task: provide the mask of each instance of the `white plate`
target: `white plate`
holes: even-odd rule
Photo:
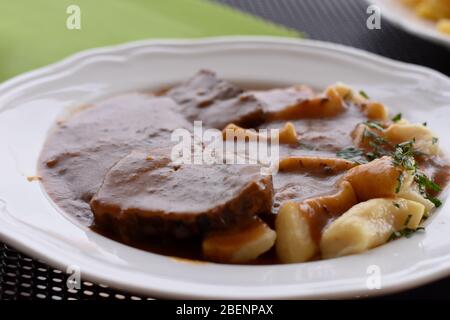
[[[68,265],[79,266],[83,278],[125,290],[157,297],[222,298],[320,298],[343,297],[386,293],[415,286],[450,274],[450,202],[446,201],[429,222],[426,233],[418,234],[411,238],[398,240],[363,254],[336,259],[299,264],[258,266],[223,265],[211,263],[197,264],[177,261],[172,258],[137,250],[101,236],[73,222],[56,209],[37,182],[28,182],[25,176],[35,174],[36,161],[47,132],[63,109],[136,88],[150,88],[185,79],[201,68],[209,68],[228,79],[250,82],[307,83],[315,87],[322,88],[337,81],[343,81],[359,89],[364,89],[371,97],[387,103],[395,112],[402,111],[406,117],[422,122],[426,120],[441,138],[441,144],[448,153],[450,149],[450,138],[448,122],[450,113],[450,79],[426,68],[400,63],[347,47],[311,41],[264,37],[232,37],[197,40],[144,41],[83,52],[60,62],[2,83],[0,92],[0,239],[22,251],[65,270]],[[369,290],[366,281],[373,270],[381,271],[381,290]]]
[[[382,17],[387,19],[392,23],[418,36],[446,46],[450,47],[450,36],[438,31],[435,22],[424,19],[416,15],[413,10],[405,5],[399,0],[368,0],[369,3],[376,5],[380,8]]]

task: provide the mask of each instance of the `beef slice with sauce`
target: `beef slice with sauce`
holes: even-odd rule
[[[353,145],[352,133],[357,125],[367,120],[364,114],[354,105],[349,105],[346,111],[334,117],[329,118],[311,119],[297,119],[290,121],[295,127],[299,143],[298,147],[292,148],[288,148],[281,146],[280,154],[292,156],[297,155],[326,156],[336,156],[336,152]],[[286,121],[275,121],[262,124],[259,128],[274,129],[280,129],[285,125]]]
[[[66,119],[59,122],[46,142],[39,161],[39,174],[42,178],[45,189],[55,202],[65,211],[78,218],[87,225],[91,225],[92,217],[89,202],[100,186],[108,170],[118,161],[132,150],[136,150],[171,144],[170,138],[172,131],[178,128],[192,129],[192,125],[181,115],[176,111],[176,105],[171,98],[163,97],[158,97],[142,94],[126,94],[106,100],[78,111]]]
[[[262,176],[258,165],[228,165],[224,164],[206,165],[173,164],[166,149],[158,149],[147,153],[133,152],[118,162],[107,174],[101,187],[91,201],[91,207],[95,217],[96,226],[116,233],[123,241],[140,240],[157,236],[167,236],[177,238],[200,236],[209,231],[220,230],[247,223],[259,214],[271,211],[273,191],[271,176]]]
[[[181,111],[189,120],[196,120],[203,109],[207,108],[219,101],[227,100],[236,97],[244,91],[242,89],[227,81],[218,78],[214,72],[207,70],[202,70],[198,72],[191,78],[167,91],[166,95],[170,97],[178,103],[181,107]]]
[[[303,85],[296,85],[291,87],[281,88],[277,88],[269,90],[251,91],[247,94],[254,96],[255,99],[258,100],[262,107],[264,114],[264,118],[269,118],[274,115],[287,108],[301,104],[307,100],[312,99],[315,95],[314,91],[310,87]]]
[[[180,106],[180,110],[190,121],[201,120],[206,127],[213,128],[222,129],[227,125],[231,123],[247,128],[255,127],[263,123],[270,116],[286,108],[300,103],[314,96],[314,92],[307,86],[296,86],[285,88],[260,91],[245,91],[233,84],[225,80],[219,79],[213,71],[202,70],[185,82],[173,88],[167,92],[167,95],[175,100]]]
[[[213,104],[202,112],[198,114],[198,119],[212,127],[222,129],[228,124],[232,123],[245,128],[253,128],[259,126],[272,116],[284,109],[298,104],[313,96],[313,92],[309,87],[303,86],[295,86],[285,88],[260,91],[251,91],[245,92],[234,98],[220,101]]]

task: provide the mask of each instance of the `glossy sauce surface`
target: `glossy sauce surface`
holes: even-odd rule
[[[45,188],[51,197],[64,211],[73,216],[87,226],[92,224],[93,218],[89,203],[92,197],[99,188],[108,170],[122,158],[133,150],[146,150],[151,147],[165,145],[169,142],[172,131],[178,128],[191,129],[192,125],[181,115],[175,109],[176,105],[171,99],[163,97],[155,98],[150,95],[136,94],[129,94],[109,99],[92,106],[84,107],[66,119],[59,120],[45,144],[39,163],[39,173],[42,177]]]

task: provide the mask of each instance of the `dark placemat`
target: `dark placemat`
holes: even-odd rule
[[[48,266],[43,262],[29,257],[15,250],[11,247],[0,243],[0,300],[29,300],[33,299],[42,300],[91,300],[95,299],[108,300],[144,300],[148,298],[113,290],[106,285],[96,284],[86,281],[81,281],[79,290],[75,289],[68,289],[67,282],[69,275],[62,271]]]
[[[367,30],[366,25],[367,16],[366,11],[367,6],[363,0],[217,0],[220,2],[283,25],[305,32],[308,38],[334,42],[352,46],[366,50],[395,59],[431,67],[450,76],[450,51],[445,48],[415,37],[389,24],[386,20],[382,20],[381,30]],[[139,300],[147,298],[113,290],[104,285],[83,281],[80,290],[68,289],[66,283],[68,277],[63,271],[51,268],[44,263],[29,257],[0,242],[0,299],[47,299],[51,300],[74,299],[86,299]],[[409,290],[400,294],[386,296],[387,299],[408,298],[448,298],[450,294],[450,277],[413,290]]]

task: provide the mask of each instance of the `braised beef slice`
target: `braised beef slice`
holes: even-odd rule
[[[218,78],[214,72],[202,70],[187,81],[173,88],[167,92],[167,95],[176,101],[180,106],[180,110],[190,121],[202,120],[204,127],[222,129],[231,122],[244,127],[250,127],[262,123],[264,119],[262,107],[258,100],[245,94],[242,89],[227,81]]]
[[[210,107],[205,109],[200,113],[198,115],[197,119],[202,121],[208,127],[220,129],[225,128],[228,124],[232,123],[245,128],[252,128],[257,126],[264,121],[264,115],[262,107],[259,101],[252,95],[243,94],[235,98],[216,102]]]
[[[95,217],[95,224],[114,231],[125,241],[156,236],[171,236],[177,238],[184,238],[203,234],[208,231],[219,230],[243,223],[260,214],[271,210],[273,193],[271,176],[262,176],[258,165],[227,165],[223,164],[209,165],[176,165],[172,163],[165,148],[144,153],[133,152],[118,162],[107,174],[101,187],[91,201],[91,207]]]
[[[201,120],[204,126],[211,128],[223,129],[228,124],[233,123],[239,126],[247,128],[255,127],[263,123],[267,118],[289,106],[295,105],[313,97],[314,93],[309,87],[303,86],[295,86],[286,88],[263,91],[249,91],[245,92],[236,86],[224,80],[218,79],[214,73],[210,71],[202,70],[189,80],[173,88],[167,92],[167,95],[174,99],[180,106],[180,110],[190,121]]]
[[[305,101],[314,97],[315,93],[310,87],[302,85],[295,85],[297,86],[260,91],[253,91],[249,92],[261,105],[266,119],[275,114],[291,106],[297,105]]]
[[[207,70],[201,70],[193,76],[193,77],[177,86],[175,86],[167,92],[167,95],[176,101],[182,108],[182,112],[191,120],[197,119],[198,114],[201,112],[201,109],[206,108],[219,101],[234,98],[244,91],[242,89],[227,81],[218,78],[214,72]]]
[[[67,119],[58,123],[45,145],[39,163],[39,173],[42,177],[45,188],[49,194],[59,206],[67,212],[77,217],[87,225],[91,224],[92,214],[88,202],[99,188],[108,170],[118,161],[132,150],[136,150],[171,144],[171,133],[178,128],[184,128],[191,131],[193,126],[181,115],[175,110],[176,106],[172,99],[165,97],[153,97],[149,95],[137,94],[129,94],[109,99],[94,106],[79,111]]]

